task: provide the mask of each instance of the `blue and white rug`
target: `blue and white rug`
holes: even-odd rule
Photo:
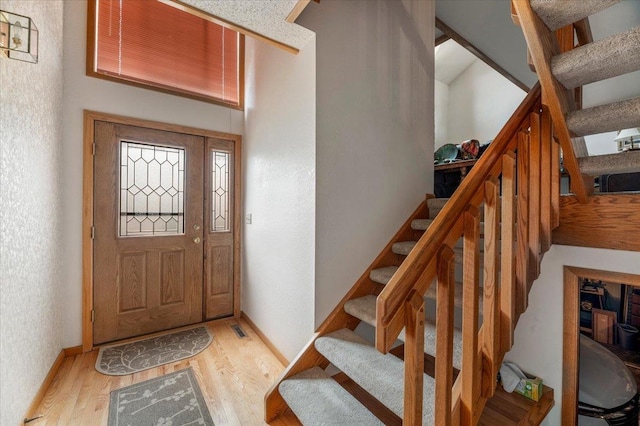
[[[182,370],[125,387],[111,392],[109,409],[108,426],[141,426],[145,425],[164,426],[179,426],[194,425],[215,426],[194,374],[191,368]]]

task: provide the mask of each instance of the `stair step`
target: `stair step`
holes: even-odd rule
[[[401,255],[407,256],[415,246],[417,243],[417,241],[401,241],[403,242],[398,242],[393,244],[392,247],[392,252],[396,254]]]
[[[316,339],[315,344],[316,349],[335,366],[347,375],[366,391],[401,418],[403,417],[404,383],[404,363],[392,354],[383,354],[377,351],[369,342],[348,329],[342,329]],[[423,374],[424,385],[423,390],[423,415],[422,424],[429,425],[434,424],[434,404],[435,382],[430,376]],[[335,424],[350,424],[348,423],[331,423]]]
[[[433,219],[416,219],[411,222],[411,228],[414,230],[422,231],[426,231],[433,221]]]
[[[319,367],[314,368],[304,371],[282,382],[279,386],[279,392],[304,426],[315,425],[334,425],[343,424],[366,425],[384,425],[376,417],[348,392]]]
[[[374,327],[376,324],[376,296],[372,295],[367,295],[362,297],[350,300],[345,304],[344,308],[347,313]],[[434,322],[425,318],[424,341],[424,352],[435,357],[436,345],[436,326]],[[454,329],[453,362],[453,366],[459,370],[461,367],[462,353],[462,337],[460,329]],[[405,331],[404,327],[397,339],[405,341]],[[432,284],[431,288],[435,287]]]
[[[609,7],[619,2],[621,0],[530,0],[531,7],[538,15],[550,30],[554,31],[565,26],[581,20]]]
[[[388,266],[390,267],[385,267],[372,270],[369,277],[374,282],[384,285],[386,285],[398,269],[398,267],[394,266]]]
[[[427,204],[429,209],[429,219],[434,219],[444,207],[449,200],[449,198],[432,198],[427,200]],[[481,204],[479,209],[480,213],[480,221],[484,220],[484,204]]]
[[[636,127],[640,121],[640,97],[630,99],[609,104],[576,111],[569,113],[566,118],[566,123],[569,130],[577,136],[585,136],[634,127]]]
[[[449,198],[431,198],[427,200],[427,204],[429,211],[429,218],[432,219],[436,217],[439,212],[443,209],[444,205],[448,202]]]
[[[392,244],[392,253],[404,256],[408,256],[411,251],[417,243],[417,241],[403,241]],[[454,259],[456,263],[463,263],[463,251],[462,247],[463,243],[463,239],[459,239],[455,246],[453,247],[454,255]],[[482,248],[484,243],[483,240],[480,240],[480,262],[482,265],[483,259],[483,255]],[[386,284],[388,280],[385,282],[380,284]],[[374,279],[372,278],[373,281],[378,282]]]
[[[637,50],[640,45],[640,27],[636,27],[629,30],[577,48],[551,58],[551,72],[563,86],[570,89],[635,71],[640,69],[640,55],[637,54]]]
[[[392,266],[372,270],[370,273],[370,279],[375,282],[384,285],[386,285],[398,269],[398,267]],[[456,282],[456,286],[454,300],[455,307],[462,307],[462,282]],[[425,295],[425,298],[435,300],[436,296],[436,290],[437,286],[434,284],[429,287]],[[460,249],[454,249],[454,253],[456,253],[456,258],[462,258],[462,253]],[[480,287],[480,311],[482,308],[482,287]]]
[[[598,176],[606,174],[614,174],[640,172],[640,151],[635,150],[618,153],[577,158],[581,173],[591,176]]]

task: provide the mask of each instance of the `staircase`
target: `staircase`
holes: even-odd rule
[[[560,1],[532,0],[513,0],[512,7],[513,19],[521,25],[535,69],[538,74],[546,104],[549,108],[564,155],[564,163],[571,176],[572,190],[583,203],[593,188],[593,177],[605,174],[640,172],[640,151],[629,151],[622,153],[594,156],[589,156],[584,143],[584,136],[640,126],[640,98],[625,99],[609,104],[582,109],[572,96],[571,91],[584,85],[640,70],[640,26],[593,42],[587,17],[620,2],[620,0],[587,1],[571,0]],[[574,28],[581,45],[574,49]]]
[[[639,45],[637,29],[603,42],[593,42],[573,50],[574,21],[583,42],[589,39],[586,16],[615,1],[514,0],[512,9],[525,34],[540,83],[533,88],[449,201],[429,198],[418,207],[320,327],[265,396],[265,420],[270,423],[291,409],[304,425],[338,424],[359,425],[386,424],[356,393],[350,393],[325,370],[330,363],[359,386],[368,399],[377,401],[406,425],[478,424],[488,400],[496,393],[496,376],[505,354],[513,346],[513,332],[521,314],[527,309],[528,292],[540,272],[541,258],[551,245],[551,232],[559,223],[560,148],[572,180],[572,188],[580,200],[587,200],[592,189],[590,176],[640,170],[636,151],[615,156],[585,157],[584,142],[576,137],[639,125],[640,121],[640,101],[636,99],[584,110],[577,109],[572,90],[583,84],[640,68],[639,54],[628,64],[604,51],[629,48],[625,44]],[[375,346],[352,331],[362,322],[375,326]],[[435,358],[434,374],[425,374],[425,354]],[[403,360],[390,353],[399,340],[405,343]],[[561,50],[556,35],[567,44]],[[454,381],[454,368],[460,371]],[[551,31],[564,27],[557,35]]]

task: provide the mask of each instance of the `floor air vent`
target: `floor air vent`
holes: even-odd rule
[[[235,325],[231,325],[231,327],[239,338],[243,338],[246,337],[246,334],[242,328],[237,324],[233,324]]]

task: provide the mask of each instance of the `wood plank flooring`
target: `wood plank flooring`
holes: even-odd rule
[[[192,358],[158,367],[128,376],[106,376],[96,371],[94,367],[98,351],[66,358],[36,412],[36,416],[43,416],[28,424],[33,426],[52,425],[106,425],[108,417],[109,393],[113,390],[188,367],[192,367],[216,426],[231,425],[264,425],[264,395],[273,382],[285,368],[244,320],[226,319],[206,323],[213,336],[212,344],[204,351]],[[291,414],[271,424],[284,426],[301,424]],[[239,338],[230,326],[239,323],[247,337]]]
[[[226,319],[206,323],[213,336],[213,341],[207,349],[194,357],[127,376],[105,376],[94,369],[98,351],[65,358],[35,415],[42,417],[28,424],[38,426],[49,425],[72,426],[77,425],[106,426],[108,417],[109,394],[113,390],[189,367],[193,368],[213,420],[216,426],[235,425],[264,425],[264,396],[271,385],[284,369],[283,365],[245,320]],[[515,402],[509,399],[515,396],[501,392],[489,401],[479,424],[538,424],[545,416],[553,405],[553,392],[545,387],[545,398],[538,404],[519,396]],[[388,424],[400,424],[400,420],[387,410],[373,404],[369,407]],[[290,411],[270,424],[274,426],[286,426],[301,425]],[[363,398],[363,403],[367,404],[367,396],[344,375],[338,375],[337,379],[344,386]],[[247,337],[239,338],[230,326],[240,324]],[[433,370],[433,360],[428,358],[425,364],[425,370]],[[402,350],[395,354],[402,357]]]

